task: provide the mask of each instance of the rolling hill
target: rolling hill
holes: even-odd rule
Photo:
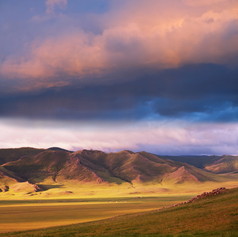
[[[26,156],[30,156],[35,155],[45,150],[43,149],[39,149],[27,147],[22,147],[24,148],[16,148],[4,149],[0,149],[0,165],[5,163],[8,162],[17,160],[21,158],[22,157]]]
[[[0,150],[0,154],[5,153],[6,157],[1,159],[3,164],[0,167],[0,182],[2,187],[1,191],[6,191],[11,188],[12,184],[23,183],[27,186],[33,185],[35,189],[37,191],[48,188],[41,186],[34,186],[35,185],[44,183],[47,180],[57,184],[58,183],[64,184],[70,181],[78,183],[93,183],[118,184],[127,183],[132,185],[137,183],[170,184],[195,183],[208,182],[218,182],[225,179],[218,175],[185,163],[180,162],[163,158],[153,154],[145,152],[139,152],[125,151],[110,153],[94,150],[82,150],[73,152],[58,148],[43,149],[23,148],[19,149]]]
[[[160,156],[161,158],[168,159],[185,163],[187,163],[201,169],[204,169],[205,167],[205,166],[209,165],[214,162],[215,162],[221,158],[223,156],[219,156],[211,155],[213,156],[207,155],[181,155],[179,156]]]
[[[205,169],[214,173],[237,173],[238,171],[238,156],[224,156],[219,159],[215,161],[210,164],[205,166]]]

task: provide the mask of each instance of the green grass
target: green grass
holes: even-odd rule
[[[32,231],[4,234],[0,236],[11,237],[34,237],[38,236],[43,237],[69,237],[92,236],[96,237],[103,236],[113,237],[120,236],[146,236],[150,237],[155,236],[176,236],[187,237],[191,236],[224,237],[233,237],[238,236],[238,189],[232,189],[223,194],[198,201],[193,203],[157,211],[153,211],[144,213],[125,215],[105,220],[80,224],[65,226],[51,228]]]

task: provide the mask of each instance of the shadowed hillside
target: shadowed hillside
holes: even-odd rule
[[[214,162],[215,162],[221,158],[221,156],[214,156],[200,155],[202,156],[196,155],[197,156],[189,155],[186,155],[182,156],[159,156],[165,159],[168,159],[185,163],[187,163],[196,167],[199,168],[203,169],[204,167],[213,163]]]
[[[226,173],[233,172],[237,173],[238,171],[238,156],[223,156],[223,157],[216,161],[211,163],[210,165],[205,166],[205,169],[212,172],[217,173]]]
[[[22,186],[23,188],[13,189],[24,191],[24,187],[31,185],[36,191],[63,186],[67,186],[69,182],[75,184],[79,183],[106,184],[122,184],[124,183],[132,185],[139,184],[150,184],[171,185],[191,183],[189,184],[208,182],[219,182],[228,181],[235,178],[217,174],[221,172],[212,167],[223,167],[223,170],[229,172],[232,170],[237,169],[234,157],[227,157],[217,161],[210,166],[205,167],[207,170],[198,168],[189,164],[173,160],[162,158],[153,154],[145,152],[134,152],[126,150],[118,152],[110,153],[94,150],[82,150],[73,152],[58,148],[40,149],[28,148],[22,148],[18,149],[6,149],[0,150],[0,154],[6,158],[0,160],[4,163],[0,165],[0,179],[1,191],[5,192],[13,190],[12,186]],[[230,165],[218,165],[225,162]],[[17,185],[17,183],[25,183],[25,185]],[[40,185],[38,189],[33,185]]]
[[[0,149],[0,165],[5,163],[8,162],[17,160],[21,158],[21,157],[28,156],[32,156],[37,154],[45,150],[43,149],[30,148],[26,147],[27,148],[23,148],[7,149]]]
[[[215,173],[236,173],[238,170],[238,156],[222,155],[224,156],[161,156],[162,158],[169,159],[176,161],[187,163],[201,169],[205,169],[206,170]]]
[[[55,149],[50,149],[44,150],[29,150],[15,160],[7,162],[1,165],[0,170],[2,176],[14,179],[19,182],[29,182],[34,184],[43,182],[47,179],[50,179],[54,182],[63,182],[69,180],[73,180],[81,182],[108,183],[146,183],[150,182],[159,183],[171,183],[178,184],[186,182],[220,181],[222,179],[219,176],[184,163],[161,158],[155,155],[145,152],[138,152],[124,151],[113,153],[106,153],[101,151],[91,150],[83,150],[75,152],[70,152],[59,148]]]

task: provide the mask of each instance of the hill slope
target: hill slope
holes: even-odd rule
[[[64,183],[68,181],[74,181],[86,183],[117,183],[115,184],[128,183],[132,184],[139,183],[166,183],[179,184],[189,182],[195,183],[209,181],[221,181],[225,178],[219,176],[184,163],[161,158],[155,155],[145,152],[138,152],[124,151],[113,153],[106,153],[101,151],[91,150],[83,150],[76,152],[71,152],[60,149],[46,149],[48,150],[38,151],[34,154],[25,155],[16,160],[7,162],[1,165],[0,168],[5,175],[19,182],[29,182],[33,184],[41,183],[47,180],[57,183],[57,182]]]
[[[33,237],[37,236],[46,237],[55,237],[72,236],[76,237],[85,236],[92,236],[96,237],[103,236],[167,236],[205,236],[210,237],[225,236],[229,237],[234,236],[238,236],[238,189],[232,189],[218,195],[209,196],[203,199],[200,199],[194,202],[151,212],[121,216],[101,221],[87,223],[62,227],[57,227],[40,230],[5,234],[0,236],[13,237]]]
[[[4,149],[0,149],[0,165],[5,163],[8,162],[17,160],[25,156],[30,156],[35,155],[43,151],[44,151],[44,149],[40,149],[24,147],[25,148],[18,148]]]
[[[214,173],[223,173],[238,172],[238,156],[224,156],[218,160],[215,161],[210,164],[205,166],[205,169]]]
[[[182,163],[187,163],[196,167],[202,169],[206,166],[212,164],[214,162],[215,162],[221,158],[223,156],[218,156],[200,155],[187,155],[183,156],[159,156],[165,159],[169,159],[175,161],[184,162]]]
[[[238,156],[225,155],[221,156],[208,156],[205,155],[201,156],[160,156],[161,158],[168,159],[175,161],[177,161],[189,164],[198,168],[206,170],[210,172],[219,174],[220,173],[225,173],[238,172]]]

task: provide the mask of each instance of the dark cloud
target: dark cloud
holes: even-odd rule
[[[215,120],[230,121],[238,120],[237,109],[238,111],[238,69],[212,64],[201,64],[199,65],[188,65],[180,68],[157,71],[139,70],[132,72],[112,74],[107,77],[117,77],[117,83],[86,85],[82,85],[75,83],[71,86],[47,89],[31,92],[8,94],[0,98],[0,117],[21,117],[53,119],[92,120],[137,120],[147,118],[184,118],[211,121]],[[110,78],[105,80],[110,83]],[[127,81],[122,79],[127,77]]]

